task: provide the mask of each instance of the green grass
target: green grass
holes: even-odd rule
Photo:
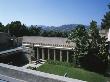
[[[45,63],[45,64],[41,66],[38,68],[37,67],[37,71],[40,71],[52,74],[61,75],[62,76],[66,73],[67,73],[67,77],[78,79],[90,82],[107,82],[108,80],[108,78],[107,78],[102,75],[92,72],[87,71],[79,68],[70,67],[69,65],[69,67],[61,65],[54,65],[49,63]]]

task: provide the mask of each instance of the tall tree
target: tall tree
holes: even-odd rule
[[[101,28],[104,29],[109,29],[110,27],[110,4],[108,5],[109,11],[107,13],[106,11],[106,15],[105,13],[103,20],[102,18]]]
[[[29,35],[34,36],[40,36],[41,34],[41,32],[42,28],[37,26],[36,24],[36,26],[32,25],[31,26],[30,28],[29,26]]]
[[[102,61],[103,62],[107,63],[108,65],[108,58],[109,54],[108,49],[108,45],[107,41],[106,43],[107,39],[106,37],[101,37],[101,39],[99,47],[99,51],[98,56]]]
[[[91,45],[90,43],[91,48],[95,49],[98,48],[98,44],[100,43],[100,38],[101,38],[99,34],[99,31],[97,27],[97,22],[92,20],[91,24],[90,22],[89,35],[90,39],[91,43]]]
[[[74,52],[73,59],[76,65],[80,64],[79,63],[79,59],[82,57],[83,57],[88,54],[89,42],[88,38],[88,34],[85,28],[85,26],[81,25],[79,25],[73,30],[72,31],[68,38],[70,40],[76,44],[76,46],[74,50]]]
[[[20,21],[13,21],[15,22],[11,22],[11,24],[7,24],[6,26],[7,30],[11,35],[15,35],[16,37],[21,36],[21,33],[22,25]]]
[[[23,24],[19,21],[13,21],[15,22],[11,22],[11,23],[6,25],[5,27],[5,29],[6,27],[5,32],[12,34],[10,35],[15,35],[16,37],[20,37],[25,35],[29,35],[29,30],[27,26]]]

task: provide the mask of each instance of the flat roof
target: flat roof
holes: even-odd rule
[[[45,46],[49,46],[50,47],[51,46],[60,47],[64,47],[68,48],[66,47],[70,48],[74,48],[75,47],[75,43],[71,42],[67,42],[68,39],[67,38],[55,37],[48,37],[34,36],[23,36],[23,42],[22,40],[24,46],[26,44],[30,43],[28,44],[33,43],[37,46],[37,45],[42,46],[40,45]]]

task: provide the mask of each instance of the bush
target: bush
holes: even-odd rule
[[[71,63],[63,62],[51,60],[47,60],[48,65],[49,64],[58,65],[66,66],[70,67],[74,65]]]
[[[38,69],[36,67],[32,67],[30,66],[28,67],[27,68],[27,69],[36,70]]]
[[[106,73],[107,67],[108,64],[104,62],[96,56],[94,55],[88,55],[82,58],[80,58],[80,63],[83,68],[88,70],[91,71],[99,73],[104,74]]]

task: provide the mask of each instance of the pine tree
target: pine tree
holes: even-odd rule
[[[108,30],[110,27],[110,3],[108,6],[109,10],[107,13],[106,11],[106,15],[105,13],[103,20],[102,18],[101,28],[104,29]]]
[[[73,29],[70,35],[69,34],[69,39],[70,41],[75,43],[76,45],[75,49],[74,50],[73,58],[75,65],[79,65],[80,64],[79,61],[80,58],[83,57],[88,54],[88,49],[89,45],[88,34],[85,28],[86,27],[82,25],[78,25],[74,30]]]
[[[96,21],[92,21],[90,24],[89,33],[91,42],[90,47],[94,49],[98,48],[98,44],[100,43],[101,36],[99,34],[99,30],[97,28],[97,22]]]

